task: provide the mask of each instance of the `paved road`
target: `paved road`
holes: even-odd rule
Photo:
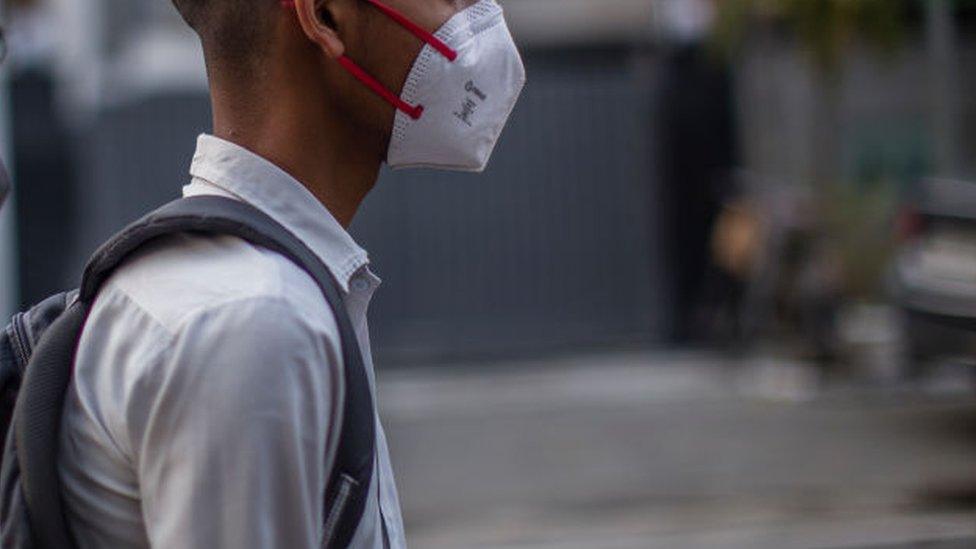
[[[838,387],[821,390],[807,370],[766,361],[764,367],[746,366],[703,354],[634,353],[527,362],[381,372],[381,402],[398,473],[409,538],[414,549],[486,547],[533,549],[736,548],[976,548],[976,399],[962,391],[921,392]]]

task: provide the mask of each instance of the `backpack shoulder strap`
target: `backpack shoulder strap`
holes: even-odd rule
[[[306,271],[316,282],[333,312],[341,339],[345,396],[342,411],[340,438],[334,465],[329,477],[325,498],[325,509],[329,514],[326,526],[328,548],[346,548],[361,520],[372,479],[375,450],[375,418],[372,396],[360,348],[336,281],[329,270],[307,246],[291,232],[255,207],[233,199],[215,196],[199,196],[176,200],[149,214],[125,229],[105,244],[93,255],[84,272],[78,303],[66,313],[62,330],[52,330],[51,343],[58,343],[59,352],[44,351],[44,340],[37,350],[39,361],[47,354],[57,355],[48,360],[54,369],[69,368],[67,375],[61,374],[53,385],[47,382],[35,392],[59,392],[59,399],[48,398],[47,408],[55,406],[59,422],[76,342],[86,315],[101,286],[124,261],[144,244],[157,238],[178,233],[193,232],[235,236],[284,256]],[[33,480],[24,485],[34,528],[57,526],[36,524],[35,515],[48,515],[38,510],[53,507],[35,507],[30,499],[45,501],[44,493],[61,494],[53,461],[36,474],[32,471],[41,448],[34,448],[33,456],[20,455],[22,475]],[[21,452],[31,439],[44,436],[45,430],[54,427],[55,444],[46,449],[56,448],[58,430],[53,418],[42,419],[40,413],[32,420],[40,424],[18,428]],[[65,338],[72,338],[71,353],[65,362]],[[64,520],[58,501],[57,516]],[[28,378],[39,369],[31,366]],[[76,307],[85,311],[72,314]],[[40,476],[49,473],[47,482]]]
[[[13,414],[13,436],[8,435],[5,455],[13,453],[18,457],[12,463],[4,459],[4,481],[19,476],[21,494],[26,505],[22,510],[29,520],[29,529],[18,538],[31,538],[38,549],[75,547],[67,525],[62,505],[60,480],[57,461],[61,420],[66,390],[70,381],[73,360],[77,344],[87,313],[83,304],[76,300],[47,330],[29,360],[18,395]],[[8,518],[7,527],[16,527],[21,514],[15,511],[16,516]],[[15,501],[5,501],[6,506],[20,507],[18,497],[4,493]],[[5,471],[12,466],[15,472]],[[5,485],[5,492],[12,487]]]

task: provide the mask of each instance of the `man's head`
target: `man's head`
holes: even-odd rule
[[[395,109],[365,88],[340,67],[338,59],[344,55],[356,62],[387,88],[396,92],[401,90],[413,63],[424,44],[365,0],[173,0],[179,12],[200,37],[212,83],[219,78],[223,93],[253,94],[252,103],[288,99],[321,105],[335,116],[343,118],[382,146],[389,140]],[[387,0],[385,3],[432,33],[452,16],[476,0]]]

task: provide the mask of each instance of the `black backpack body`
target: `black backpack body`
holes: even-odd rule
[[[88,313],[102,284],[134,252],[144,244],[159,237],[188,232],[235,236],[283,255],[305,270],[316,282],[333,312],[340,332],[343,360],[342,377],[345,391],[337,456],[327,482],[323,547],[334,549],[347,548],[362,518],[372,479],[375,454],[375,413],[361,352],[337,285],[327,267],[297,237],[258,209],[233,199],[213,196],[201,196],[173,201],[131,225],[100,247],[86,266],[80,290],[52,296],[29,311],[18,314],[0,335],[0,431],[6,435],[0,466],[0,547],[18,549],[72,549],[75,545],[66,521],[57,466],[61,419],[77,346]]]

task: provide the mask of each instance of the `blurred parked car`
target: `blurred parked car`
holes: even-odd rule
[[[976,182],[942,179],[931,179],[923,182],[918,191],[904,206],[897,223],[900,244],[890,273],[890,288],[895,302],[905,311],[904,336],[908,373],[919,375],[934,358],[971,357],[976,349],[976,238]]]

